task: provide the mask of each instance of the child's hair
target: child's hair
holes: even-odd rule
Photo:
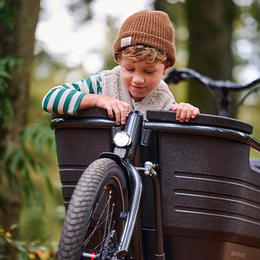
[[[120,63],[121,58],[127,58],[131,60],[133,63],[141,61],[151,64],[155,62],[161,62],[167,65],[168,61],[167,57],[167,53],[165,51],[161,51],[155,48],[142,45],[133,45],[123,49],[116,53],[115,54],[115,60]]]
[[[174,40],[174,30],[169,18],[167,14],[161,11],[157,11],[143,10],[132,15],[125,20],[121,27],[116,40],[114,44],[114,58],[118,63],[118,58],[123,55],[128,55],[129,51],[135,53],[135,51],[130,51],[129,47],[134,46],[133,50],[138,49],[137,53],[141,53],[136,46],[140,45],[147,46],[147,49],[154,48],[163,54],[166,53],[168,65],[172,67],[175,63],[175,47],[173,42]],[[154,57],[152,54],[148,54],[147,57],[150,55]],[[160,58],[160,54],[156,56]],[[157,51],[151,51],[152,53]]]

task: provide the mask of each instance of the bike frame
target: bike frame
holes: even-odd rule
[[[132,111],[130,114],[124,127],[124,131],[129,135],[132,141],[127,147],[121,148],[115,147],[114,153],[102,153],[100,157],[103,158],[109,158],[114,160],[127,172],[133,186],[132,196],[129,213],[128,213],[124,230],[122,234],[118,250],[116,254],[117,259],[124,257],[128,254],[128,250],[136,221],[137,215],[139,209],[142,190],[142,183],[139,172],[136,170],[141,170],[146,171],[146,175],[152,176],[155,195],[156,225],[157,251],[156,259],[160,260],[164,260],[165,256],[163,242],[162,219],[161,212],[160,182],[158,176],[154,170],[154,164],[148,170],[147,167],[141,168],[135,168],[132,162],[135,157],[137,146],[146,144],[141,141],[145,139],[147,144],[147,135],[149,135],[150,131],[156,131],[159,129],[165,131],[178,130],[177,126],[170,123],[162,123],[157,124],[143,121],[143,117],[141,113],[137,111]],[[220,134],[219,129],[212,127],[187,126],[183,125],[179,127],[180,133],[187,133],[196,135],[201,134],[205,136],[213,136],[217,137],[221,136],[235,141],[243,142],[250,145],[251,147],[260,152],[260,142],[251,136],[244,133],[235,131],[228,129],[222,129]]]
[[[215,108],[218,115],[235,117],[237,113],[239,108],[252,93],[254,93],[260,89],[260,78],[257,78],[245,84],[234,83],[230,81],[218,80],[214,80],[211,78],[203,75],[196,71],[192,69],[187,68],[185,69],[175,69],[171,70],[164,80],[168,84],[173,83],[175,84],[185,80],[189,80],[193,78],[199,82],[206,87],[214,102]],[[230,93],[233,92],[238,92],[246,89],[246,92],[240,100],[236,102],[235,106],[232,111],[229,111],[229,107],[231,102],[231,98]],[[219,102],[215,91],[220,92],[220,98]]]
[[[260,142],[247,133],[230,129],[223,127],[215,127],[203,125],[179,124],[163,121],[144,121],[141,113],[137,111],[132,111],[127,119],[125,126],[121,127],[115,126],[115,122],[111,119],[97,118],[84,118],[84,120],[74,118],[72,121],[70,117],[56,118],[52,120],[52,127],[56,129],[65,127],[88,128],[98,128],[102,125],[103,128],[112,129],[112,137],[118,131],[124,131],[131,138],[131,143],[124,147],[117,147],[114,143],[114,148],[113,152],[105,152],[100,155],[101,158],[109,158],[115,161],[124,171],[131,184],[131,195],[130,208],[126,218],[125,226],[120,241],[118,249],[113,259],[119,259],[127,255],[138,213],[142,192],[142,184],[141,175],[146,175],[151,176],[153,182],[154,194],[154,203],[156,222],[156,239],[157,241],[155,259],[161,260],[165,260],[165,251],[163,241],[162,219],[160,187],[159,178],[155,171],[156,165],[150,162],[144,163],[144,167],[135,167],[133,162],[139,145],[147,145],[149,141],[149,136],[151,132],[171,132],[183,134],[214,137],[222,138],[246,144],[260,152]],[[87,255],[85,259],[91,259]],[[98,255],[93,259],[99,259]],[[139,171],[145,172],[140,173]]]
[[[128,254],[128,249],[130,244],[133,231],[136,222],[137,214],[139,209],[141,196],[142,192],[142,182],[140,177],[140,173],[136,170],[147,170],[146,174],[152,176],[154,185],[156,201],[157,232],[157,258],[161,260],[165,260],[165,255],[163,251],[163,243],[162,226],[161,215],[160,192],[160,186],[158,178],[156,173],[153,169],[153,164],[149,169],[149,166],[145,168],[136,168],[132,163],[135,156],[137,147],[141,144],[141,140],[147,140],[147,135],[149,135],[149,131],[147,133],[143,127],[143,117],[141,113],[137,111],[133,111],[135,112],[130,113],[125,126],[124,131],[128,134],[131,139],[131,143],[127,147],[121,148],[115,147],[114,153],[102,153],[99,158],[109,158],[114,160],[127,172],[129,177],[130,177],[133,188],[132,193],[132,197],[130,205],[130,209],[126,219],[125,227],[121,237],[119,245],[118,250],[115,255],[116,255],[117,259],[124,257]]]

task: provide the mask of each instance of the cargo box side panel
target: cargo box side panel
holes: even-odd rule
[[[165,234],[174,235],[188,233],[186,234],[197,236],[206,236],[226,241],[235,242],[255,246],[260,244],[260,176],[251,172],[249,165],[249,147],[245,144],[219,138],[192,136],[173,134],[160,134],[160,175],[161,181],[163,221],[164,229]]]

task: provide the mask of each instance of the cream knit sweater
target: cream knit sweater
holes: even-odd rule
[[[141,111],[146,119],[146,110],[168,110],[171,104],[175,103],[175,100],[166,83],[161,79],[159,86],[153,91],[140,101],[136,102],[132,99],[127,89],[123,84],[121,79],[120,70],[120,66],[117,66],[111,70],[104,71],[100,74],[101,78],[102,94],[121,100],[130,104],[133,109]]]
[[[122,83],[120,71],[120,66],[117,66],[111,70],[106,70],[91,76],[84,80],[82,80],[72,83],[68,83],[54,87],[44,96],[42,104],[43,109],[51,113],[77,115],[78,107],[83,97],[87,93],[93,93],[106,95],[123,101],[129,103],[132,109],[138,110],[143,113],[145,119],[146,117],[146,110],[168,110],[171,104],[175,103],[174,98],[167,85],[163,80],[161,80],[159,86],[139,102],[135,102],[131,97],[127,89]]]

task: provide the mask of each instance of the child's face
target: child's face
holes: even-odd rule
[[[132,97],[135,101],[139,101],[146,96],[156,88],[159,84],[163,76],[167,73],[169,68],[161,62],[157,62],[150,64],[141,61],[139,62],[133,62],[127,58],[123,57],[120,61],[121,73],[121,77],[124,84],[126,86]]]

